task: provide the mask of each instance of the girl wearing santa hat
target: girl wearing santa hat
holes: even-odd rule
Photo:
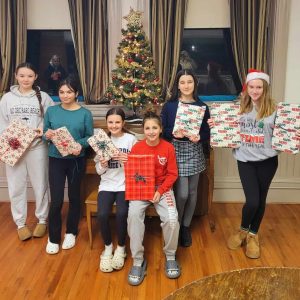
[[[260,258],[260,248],[258,236],[258,232],[265,212],[266,200],[269,188],[278,166],[278,152],[272,149],[271,142],[275,119],[276,111],[276,105],[274,101],[270,96],[270,79],[268,74],[257,70],[249,70],[246,80],[246,85],[241,98],[240,107],[240,111],[241,115],[240,120],[241,144],[239,148],[233,150],[233,154],[237,161],[239,174],[244,192],[246,200],[242,210],[242,218],[240,227],[237,232],[231,235],[227,242],[228,249],[236,250],[246,242],[246,256],[250,258]],[[213,125],[213,120],[208,121],[211,128]]]

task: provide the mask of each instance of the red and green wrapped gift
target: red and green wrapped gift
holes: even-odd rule
[[[180,131],[187,137],[195,136],[199,136],[199,132],[201,127],[205,112],[206,108],[206,106],[200,106],[188,104],[183,103],[179,102],[176,116],[173,130],[173,134],[174,134],[178,131]]]
[[[98,156],[102,157],[106,161],[110,160],[113,156],[119,153],[119,149],[116,147],[103,129],[98,129],[97,128],[98,132],[87,140],[90,146],[91,146]]]
[[[300,104],[285,103],[279,102],[277,108],[275,123],[272,139],[272,148],[275,150],[293,154],[299,153],[300,142],[296,135],[297,130],[300,130]]]
[[[0,160],[10,166],[14,166],[19,160],[28,148],[33,141],[37,136],[37,134],[32,128],[28,127],[25,123],[17,119],[12,121],[8,127],[4,130],[0,137]]]
[[[239,104],[227,103],[213,103],[210,108],[211,118],[214,122],[214,126],[211,129],[211,135],[210,144],[212,147],[239,148],[241,143],[240,132],[240,127],[239,120],[240,116],[239,114],[240,108]]]
[[[125,170],[125,200],[152,200],[155,192],[155,159],[154,155],[140,155],[128,154],[128,161],[124,164]]]

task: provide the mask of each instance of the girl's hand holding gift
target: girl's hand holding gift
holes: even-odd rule
[[[199,142],[200,138],[200,136],[198,135],[191,135],[190,137],[189,135],[189,140],[194,143],[195,143]]]
[[[207,120],[207,122],[210,128],[213,128],[215,125],[214,120],[210,118],[210,119]]]
[[[42,137],[43,133],[43,129],[41,128],[37,128],[33,130],[37,133],[37,137]]]
[[[107,168],[108,166],[108,161],[103,158],[104,157],[99,157],[99,163],[102,168]]]
[[[184,138],[184,133],[180,130],[179,130],[175,132],[174,135],[175,138]]]
[[[46,139],[51,140],[55,134],[55,130],[49,129],[48,129],[44,135],[45,135]]]
[[[71,148],[69,153],[73,155],[78,156],[81,152],[82,148],[81,144],[77,143],[76,144],[75,146]]]
[[[118,160],[122,163],[126,163],[128,159],[128,157],[127,153],[125,153],[121,151],[120,152],[112,157],[113,159]]]

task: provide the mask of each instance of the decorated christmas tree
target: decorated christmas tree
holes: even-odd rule
[[[112,72],[112,80],[105,94],[105,98],[109,100],[112,103],[120,103],[131,109],[135,112],[141,108],[162,103],[161,94],[161,87],[160,80],[156,73],[150,48],[149,42],[146,37],[143,28],[141,20],[141,12],[135,11],[131,8],[129,14],[123,19],[127,20],[127,29],[122,29],[122,39],[119,45],[115,63],[116,62],[117,67]]]

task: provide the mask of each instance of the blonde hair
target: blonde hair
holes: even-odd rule
[[[263,83],[263,92],[260,99],[260,105],[259,110],[257,114],[257,118],[258,120],[269,116],[276,110],[276,105],[275,101],[271,98],[269,85],[266,81],[261,79]],[[252,101],[248,93],[248,92],[247,88],[243,93],[240,103],[240,114],[247,113],[251,111],[252,111],[253,107]]]

